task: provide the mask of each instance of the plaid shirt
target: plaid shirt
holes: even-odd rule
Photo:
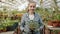
[[[30,21],[29,16],[28,12],[27,14],[26,12],[22,17],[20,27],[20,29],[25,31],[28,32],[30,31],[26,23],[30,23],[27,21]],[[41,17],[36,13],[34,13],[34,17],[33,21],[38,21],[36,22],[40,24],[40,28],[38,29],[42,29],[44,25],[43,24]]]

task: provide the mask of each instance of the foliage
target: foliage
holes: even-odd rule
[[[33,30],[36,29],[40,28],[39,27],[39,23],[35,21],[31,20],[31,22],[30,20],[28,24],[27,22],[28,27]]]
[[[59,14],[57,10],[57,12],[52,10],[51,8],[43,8],[45,9],[37,7],[36,10],[37,13],[39,13],[44,21],[53,20],[60,20],[60,12]]]

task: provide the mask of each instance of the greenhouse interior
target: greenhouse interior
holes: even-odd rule
[[[60,34],[60,0],[0,0],[0,34],[22,34],[21,30],[20,29],[19,24],[21,24],[21,19],[24,13],[26,13],[26,10],[28,6],[29,2],[33,1],[36,2],[36,10],[35,10],[37,14],[38,12],[39,16],[40,14],[44,25],[44,28],[42,30],[42,34]],[[31,24],[31,26],[32,26],[32,25]]]

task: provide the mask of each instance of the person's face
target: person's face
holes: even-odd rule
[[[29,10],[29,12],[34,12],[34,11],[36,8],[36,4],[34,3],[30,3],[28,8]]]

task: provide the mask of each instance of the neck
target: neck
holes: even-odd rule
[[[29,12],[30,15],[33,15],[35,13],[31,13]]]
[[[31,11],[27,12],[31,15],[33,15],[35,13]]]

